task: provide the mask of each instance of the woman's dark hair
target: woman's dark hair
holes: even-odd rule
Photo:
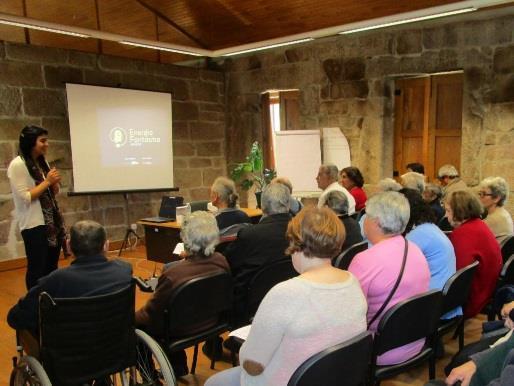
[[[48,131],[46,129],[36,126],[25,126],[22,130],[20,134],[19,141],[19,154],[26,160],[31,157],[31,152],[37,142],[37,138],[43,135],[48,135]]]
[[[433,211],[427,203],[423,199],[420,193],[416,190],[407,188],[404,188],[399,191],[406,197],[409,203],[410,207],[410,216],[409,221],[405,230],[405,234],[409,232],[415,226],[420,225],[424,223],[435,223],[436,217]]]
[[[357,187],[361,188],[364,184],[364,179],[359,169],[355,167],[346,167],[341,170],[341,174],[344,172],[347,176]]]
[[[38,178],[34,174],[34,164],[31,153],[33,148],[36,144],[38,137],[44,135],[48,135],[48,131],[46,129],[36,126],[25,126],[22,130],[19,137],[19,154],[24,160],[28,168],[30,174],[34,179]],[[49,168],[45,161],[44,156],[40,155],[37,160],[36,160],[39,166],[46,172],[48,172]]]
[[[411,170],[411,171],[423,174],[425,173],[424,167],[425,166],[420,163],[414,162],[415,163],[410,163],[406,165],[406,168]]]

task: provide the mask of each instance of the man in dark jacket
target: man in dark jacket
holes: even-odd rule
[[[246,299],[246,290],[250,282],[257,272],[264,266],[280,259],[287,258],[285,251],[288,245],[286,237],[287,226],[291,218],[289,212],[290,194],[288,189],[285,185],[278,183],[272,183],[263,190],[261,201],[263,216],[258,224],[243,229],[238,232],[237,239],[226,250],[225,254],[231,269],[234,278],[235,318],[243,323],[244,304]]]
[[[130,264],[120,261],[109,261],[104,254],[108,246],[105,229],[99,224],[93,221],[86,220],[77,222],[71,227],[69,245],[75,257],[69,267],[59,269],[40,279],[36,286],[32,287],[25,297],[21,298],[17,304],[9,311],[7,318],[8,324],[13,328],[19,331],[23,346],[26,351],[37,350],[30,353],[37,355],[38,317],[39,294],[46,292],[51,296],[57,298],[87,297],[105,294],[117,291],[129,285],[132,279],[132,268]]]

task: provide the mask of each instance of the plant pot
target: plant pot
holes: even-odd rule
[[[262,191],[257,191],[259,192],[255,192],[256,202],[257,204],[257,208],[261,209],[261,199]]]

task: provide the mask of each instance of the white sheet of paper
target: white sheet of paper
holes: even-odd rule
[[[251,327],[251,323],[250,325],[244,326],[235,330],[231,331],[229,334],[229,336],[233,336],[241,339],[246,340],[249,334]]]
[[[183,251],[184,253],[184,244],[182,243],[177,243],[173,252],[175,254],[180,255]]]

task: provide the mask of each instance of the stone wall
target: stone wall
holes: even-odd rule
[[[299,88],[301,95],[301,129],[315,129],[338,126],[342,128],[350,143],[353,164],[362,170],[367,183],[375,183],[382,178],[393,174],[393,104],[394,78],[406,76],[460,70],[464,72],[463,132],[461,160],[463,178],[471,185],[475,185],[485,176],[498,175],[505,177],[514,191],[514,26],[514,16],[500,18],[460,22],[441,21],[411,29],[387,30],[327,38],[296,47],[280,48],[236,59],[226,63],[227,103],[227,159],[229,163],[241,160],[253,140],[262,140],[260,93],[268,89],[284,89]],[[514,198],[507,204],[510,212],[514,214]]]
[[[226,173],[225,150],[224,73],[179,66],[159,64],[128,59],[56,49],[0,42],[0,260],[24,256],[23,244],[14,217],[10,188],[6,174],[7,167],[11,159],[16,156],[19,131],[25,124],[36,124],[48,129],[50,138],[49,161],[61,170],[64,177],[62,192],[58,198],[66,223],[70,225],[79,219],[94,219],[106,225],[111,240],[123,239],[127,220],[130,224],[138,219],[157,213],[162,193],[147,193],[129,194],[130,208],[126,214],[122,194],[67,197],[66,192],[71,189],[71,161],[69,127],[67,119],[64,82],[70,82],[168,92],[173,94],[172,112],[173,120],[173,144],[175,183],[186,200],[208,199],[208,188],[216,176]]]

